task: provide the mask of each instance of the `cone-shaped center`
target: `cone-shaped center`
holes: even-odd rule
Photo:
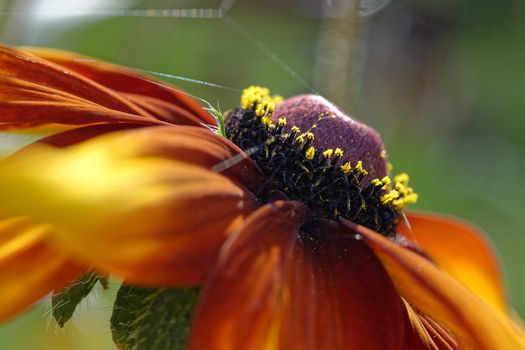
[[[286,129],[296,125],[302,132],[311,131],[315,136],[312,145],[319,149],[341,148],[344,153],[343,160],[348,161],[352,164],[362,161],[363,167],[368,171],[368,175],[364,178],[364,183],[369,183],[372,179],[385,177],[388,173],[387,166],[388,162],[384,145],[378,133],[373,129],[346,115],[323,97],[316,95],[300,95],[288,99],[276,106],[272,116],[272,122],[277,123],[279,119],[285,117],[287,121]]]
[[[257,193],[263,201],[271,201],[276,190],[292,200],[301,201],[312,209],[316,217],[335,219],[342,217],[388,235],[393,234],[400,216],[400,209],[416,200],[417,196],[408,185],[408,176],[404,174],[397,176],[392,182],[387,175],[387,160],[382,141],[375,131],[347,116],[323,98],[315,95],[306,95],[294,97],[283,102],[269,95],[268,89],[252,86],[243,92],[240,106],[229,113],[226,120],[226,136],[248,154],[269,179]]]

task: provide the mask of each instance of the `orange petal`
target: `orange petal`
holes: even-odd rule
[[[27,47],[22,50],[58,64],[111,89],[116,91],[153,98],[148,101],[160,100],[175,107],[167,107],[171,112],[164,120],[177,124],[199,125],[201,124],[216,125],[216,121],[197,103],[190,97],[180,90],[175,88],[168,84],[140,74],[135,70],[101,61],[85,56],[70,52],[44,48],[33,48]],[[138,103],[147,109],[142,103],[147,100],[139,98]],[[164,104],[157,102],[152,102],[158,107]]]
[[[71,124],[78,124],[79,112],[88,114],[85,124],[93,123],[92,118],[99,113],[107,118],[106,122],[121,122],[129,118],[134,119],[138,118],[152,123],[156,120],[141,108],[117,93],[95,82],[53,63],[24,52],[0,46],[0,92],[1,108],[3,112],[0,116],[0,124],[3,128],[9,127],[44,124],[49,123],[69,123],[63,115],[63,109],[71,108]],[[53,113],[58,113],[59,117],[53,117]],[[36,116],[31,115],[38,112]]]
[[[122,123],[117,124],[97,124],[74,128],[74,129],[57,132],[36,141],[41,144],[45,144],[60,148],[69,146],[88,140],[92,138],[113,132],[144,127],[144,124]]]
[[[409,238],[411,234],[415,243],[421,246],[424,250],[439,267],[462,283],[487,302],[503,311],[507,311],[507,303],[504,284],[495,252],[483,233],[469,224],[453,219],[430,214],[416,213],[408,213],[407,218],[411,228],[411,232],[407,232],[407,227],[403,225],[400,228]]]
[[[481,350],[486,349],[498,350],[519,349],[525,349],[525,334],[506,314],[478,297],[462,284],[447,274],[442,272],[428,260],[413,252],[364,227],[352,223],[345,220],[344,223],[353,231],[363,236],[366,242],[371,246],[383,263],[399,292],[408,302],[433,319],[441,323],[455,335],[460,348]]]
[[[407,337],[404,346],[404,350],[454,350],[459,348],[453,335],[448,330],[427,316],[413,309],[414,308],[403,299],[407,312],[410,324],[406,329],[407,331]]]
[[[205,168],[221,174],[255,192],[263,186],[264,177],[257,169],[255,164],[243,151],[223,137],[217,135],[204,128],[180,126],[171,126],[169,127],[155,127],[150,129],[146,128],[130,133],[126,142],[140,144],[134,151],[136,156],[159,157],[173,159]],[[38,141],[40,143],[52,145],[56,147],[63,147],[78,143],[103,134],[128,129],[142,128],[144,126],[128,123],[126,124],[103,124],[93,125],[66,131],[49,136]]]
[[[229,238],[222,250],[217,264],[204,291],[193,323],[189,349],[236,349],[250,350],[269,349],[401,349],[404,329],[404,308],[392,284],[379,261],[365,244],[349,235],[340,232],[337,227],[324,226],[312,229],[309,234],[300,230],[309,214],[303,205],[297,202],[279,202],[265,205],[247,219],[240,229]]]
[[[0,323],[13,317],[50,292],[61,288],[66,284],[83,273],[86,269],[72,261],[68,257],[46,244],[44,240],[49,233],[49,228],[45,226],[37,226],[19,217],[0,221]]]
[[[187,125],[200,126],[204,124],[209,125],[215,125],[215,121],[206,120],[205,124],[202,116],[195,115],[193,112],[175,104],[170,103],[163,100],[152,97],[135,94],[125,93],[121,94],[129,99],[149,113],[157,119],[168,122],[171,124],[180,125]],[[205,110],[201,108],[203,112]]]
[[[135,283],[173,285],[199,283],[213,262],[229,229],[254,209],[257,204],[253,195],[240,182],[251,178],[255,170],[252,160],[246,159],[236,164],[243,172],[229,178],[210,170],[212,166],[234,157],[238,150],[227,141],[202,128],[170,126],[140,129],[114,133],[93,139],[76,146],[57,149],[36,145],[19,152],[0,164],[0,209],[15,214],[27,215],[40,222],[51,223],[55,229],[53,236],[57,243],[89,264],[117,274]]]

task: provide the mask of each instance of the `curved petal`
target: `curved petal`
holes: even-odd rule
[[[441,271],[426,259],[415,253],[403,248],[384,237],[364,227],[342,220],[352,231],[362,235],[384,264],[399,292],[408,302],[433,319],[441,323],[456,335],[460,349],[490,349],[495,350],[518,349],[525,349],[525,334],[505,313],[482,300],[464,286],[449,275]]]
[[[203,116],[196,115],[190,110],[184,109],[183,107],[152,97],[135,94],[125,93],[121,94],[126,97],[142,108],[156,118],[160,120],[168,122],[175,125],[184,125],[203,126],[201,125],[215,126],[215,122],[207,119],[205,124]],[[212,117],[202,108],[201,107],[202,113],[207,113],[207,117]]]
[[[279,202],[266,205],[250,216],[234,235],[230,237],[221,251],[218,262],[203,293],[193,324],[189,348],[193,350],[208,349],[242,349],[246,350],[273,349],[302,350],[333,349],[401,349],[403,339],[404,309],[396,292],[380,263],[365,244],[339,231],[337,227],[324,226],[310,229],[308,234],[300,228],[308,219],[309,214],[303,205],[297,202]]]
[[[90,125],[53,133],[38,140],[37,143],[49,145],[60,148],[67,147],[102,135],[124,130],[140,128],[144,127],[144,124],[122,123],[117,124],[98,124]],[[32,148],[32,145],[27,146]]]
[[[496,254],[489,242],[479,230],[468,224],[454,219],[431,214],[417,213],[407,213],[407,218],[410,225],[410,229],[403,225],[399,226],[401,230],[408,237],[412,236],[415,243],[421,246],[434,262],[443,270],[471,289],[477,295],[492,305],[504,311],[508,309],[504,284]]]
[[[174,108],[168,107],[172,112],[178,109],[181,113],[171,113],[164,116],[163,120],[177,124],[199,125],[201,124],[216,125],[216,121],[197,103],[185,93],[167,84],[145,76],[131,69],[97,60],[89,57],[70,52],[44,48],[36,48],[26,47],[22,50],[58,64],[111,89],[117,91],[152,98],[138,100],[139,105],[145,100],[158,106],[164,105],[158,100],[166,102]],[[142,106],[149,110],[148,106]]]
[[[147,128],[113,133],[90,140],[79,145],[60,149],[37,145],[19,152],[0,164],[0,207],[3,211],[30,216],[32,219],[52,224],[56,231],[52,236],[58,244],[91,265],[113,272],[133,282],[148,284],[178,285],[199,283],[213,262],[229,229],[254,209],[257,204],[253,194],[235,180],[250,178],[255,168],[249,158],[237,164],[245,171],[233,179],[209,170],[211,166],[235,156],[235,149],[227,141],[200,127],[173,127]]]
[[[49,233],[49,228],[45,226],[37,226],[20,217],[0,221],[0,323],[13,317],[50,292],[61,288],[87,270],[71,260],[65,255],[45,243],[45,238]]]
[[[448,330],[427,316],[417,311],[408,303],[403,299],[406,308],[410,326],[406,328],[406,338],[404,347],[404,350],[454,350],[459,348],[453,335]]]
[[[0,107],[2,111],[0,118],[0,128],[25,128],[45,124],[55,123],[76,125],[103,122],[141,122],[145,124],[162,124],[162,122],[154,118],[146,111],[123,96],[95,82],[53,63],[24,52],[0,46]]]

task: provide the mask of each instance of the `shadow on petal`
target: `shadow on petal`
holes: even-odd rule
[[[310,215],[302,204],[295,202],[275,202],[261,208],[246,220],[239,230],[230,237],[221,251],[218,264],[211,274],[196,314],[189,345],[190,350],[211,349],[299,349],[303,350],[334,349],[401,349],[404,339],[405,311],[395,290],[379,261],[365,244],[352,236],[341,232],[339,225],[325,225],[301,229]]]

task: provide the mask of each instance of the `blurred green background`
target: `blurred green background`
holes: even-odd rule
[[[508,0],[496,1],[480,0],[448,1],[424,0],[362,1],[360,8],[350,1],[277,0],[269,1],[164,1],[94,0],[87,2],[60,0],[18,0],[1,2],[0,40],[11,45],[49,46],[75,51],[131,67],[205,81],[227,87],[220,88],[179,80],[168,80],[226,110],[238,104],[239,89],[252,84],[265,85],[284,96],[317,91],[382,133],[395,171],[408,171],[421,200],[412,208],[456,215],[475,223],[488,233],[500,254],[511,301],[518,313],[525,317],[525,233],[525,216],[522,212],[525,193],[525,2]],[[0,328],[0,349],[113,349],[108,322],[114,290],[92,296],[72,323],[60,331],[46,314],[50,306],[44,305]],[[125,9],[188,9],[193,8],[216,10],[178,11],[175,17],[143,16]],[[12,139],[4,135],[1,147],[7,148]],[[194,14],[199,18],[182,18]]]

